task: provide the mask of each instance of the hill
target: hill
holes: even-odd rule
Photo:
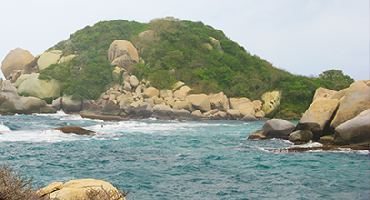
[[[117,83],[122,84],[122,80],[116,80],[111,76],[115,66],[111,66],[107,56],[109,45],[115,40],[127,40],[132,42],[139,52],[140,62],[130,67],[129,71],[140,79],[148,79],[155,88],[162,89],[168,89],[174,82],[183,81],[192,88],[194,93],[214,93],[222,91],[229,97],[247,97],[252,100],[259,99],[264,92],[275,90],[282,90],[282,98],[280,110],[276,117],[285,118],[299,118],[308,107],[317,88],[321,87],[338,90],[348,87],[354,80],[337,69],[324,72],[318,77],[311,78],[292,74],[286,71],[273,67],[271,63],[247,52],[243,47],[226,37],[224,33],[200,22],[195,22],[168,17],[161,19],[155,19],[146,24],[133,21],[119,20],[97,22],[93,27],[88,26],[70,35],[69,40],[61,41],[49,50],[62,50],[64,56],[72,54],[79,55],[67,64],[55,64],[41,71],[40,78],[45,79],[53,78],[62,82],[61,95],[70,94],[77,98],[96,99],[113,84]]]

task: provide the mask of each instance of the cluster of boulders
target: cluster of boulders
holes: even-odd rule
[[[369,147],[370,135],[370,80],[360,80],[350,85],[350,87],[339,91],[328,90],[323,88],[317,89],[309,109],[305,112],[297,125],[285,120],[272,119],[266,122],[262,129],[251,134],[248,139],[262,139],[275,138],[288,139],[293,142],[298,143],[304,143],[311,140],[330,145],[340,145],[359,144]]]
[[[45,102],[45,101],[35,97],[30,97],[20,96],[18,93],[16,88],[14,88],[9,79],[4,81],[0,78],[0,114],[13,114],[18,113],[22,114],[41,113],[51,113],[56,112],[56,109],[54,109]]]
[[[228,98],[223,92],[208,95],[204,94],[191,94],[191,88],[187,86],[182,82],[178,82],[174,84],[171,90],[159,90],[153,87],[148,87],[143,81],[139,81],[135,75],[130,76],[124,73],[124,84],[114,86],[102,94],[98,99],[93,102],[90,101],[90,107],[80,113],[84,117],[96,118],[101,115],[104,120],[105,116],[117,116],[123,118],[146,118],[153,117],[158,119],[171,120],[189,120],[212,119],[226,119],[255,121],[265,119],[265,115],[263,110],[261,110],[262,104],[260,100],[251,101],[247,98]]]
[[[48,199],[69,200],[74,199],[110,199],[125,200],[124,194],[116,188],[111,184],[105,181],[92,179],[80,179],[76,180],[71,180],[63,184],[62,182],[54,182],[47,186],[37,191],[37,195],[44,198],[45,197]]]

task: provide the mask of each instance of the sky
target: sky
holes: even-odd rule
[[[137,0],[133,1],[113,0],[19,0],[0,0],[0,59],[3,60],[10,51],[18,47],[29,51],[35,56],[42,53],[62,40],[68,39],[71,34],[88,25],[92,26],[99,21],[122,19],[147,23],[152,19],[170,16],[183,20],[200,21],[224,32],[227,37],[241,45],[250,53],[268,61],[278,68],[286,70],[293,74],[308,76],[317,76],[324,71],[334,69],[339,70],[357,80],[370,79],[370,59],[369,28],[370,9],[369,0],[231,0],[227,1],[215,0],[210,1],[194,0]],[[1,72],[0,77],[4,77]]]

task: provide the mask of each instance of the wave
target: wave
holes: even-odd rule
[[[3,124],[3,122],[1,122],[0,127],[0,132],[7,131],[11,131],[9,127]]]

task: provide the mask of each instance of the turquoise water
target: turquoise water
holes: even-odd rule
[[[65,182],[72,179],[91,178],[104,180],[130,191],[128,199],[277,199],[370,199],[370,155],[368,151],[353,151],[346,149],[334,152],[325,152],[321,151],[297,153],[272,153],[266,149],[284,148],[294,146],[291,142],[281,140],[247,141],[250,133],[261,128],[264,122],[216,121],[184,122],[152,120],[135,120],[119,122],[107,122],[83,119],[78,116],[59,113],[52,115],[43,115],[27,116],[23,115],[9,116],[0,116],[0,164],[6,163],[23,174],[34,177],[35,182],[47,185],[55,181]],[[98,133],[94,136],[81,136],[63,133],[51,129],[62,126],[80,126]],[[311,146],[320,144],[311,142]]]

